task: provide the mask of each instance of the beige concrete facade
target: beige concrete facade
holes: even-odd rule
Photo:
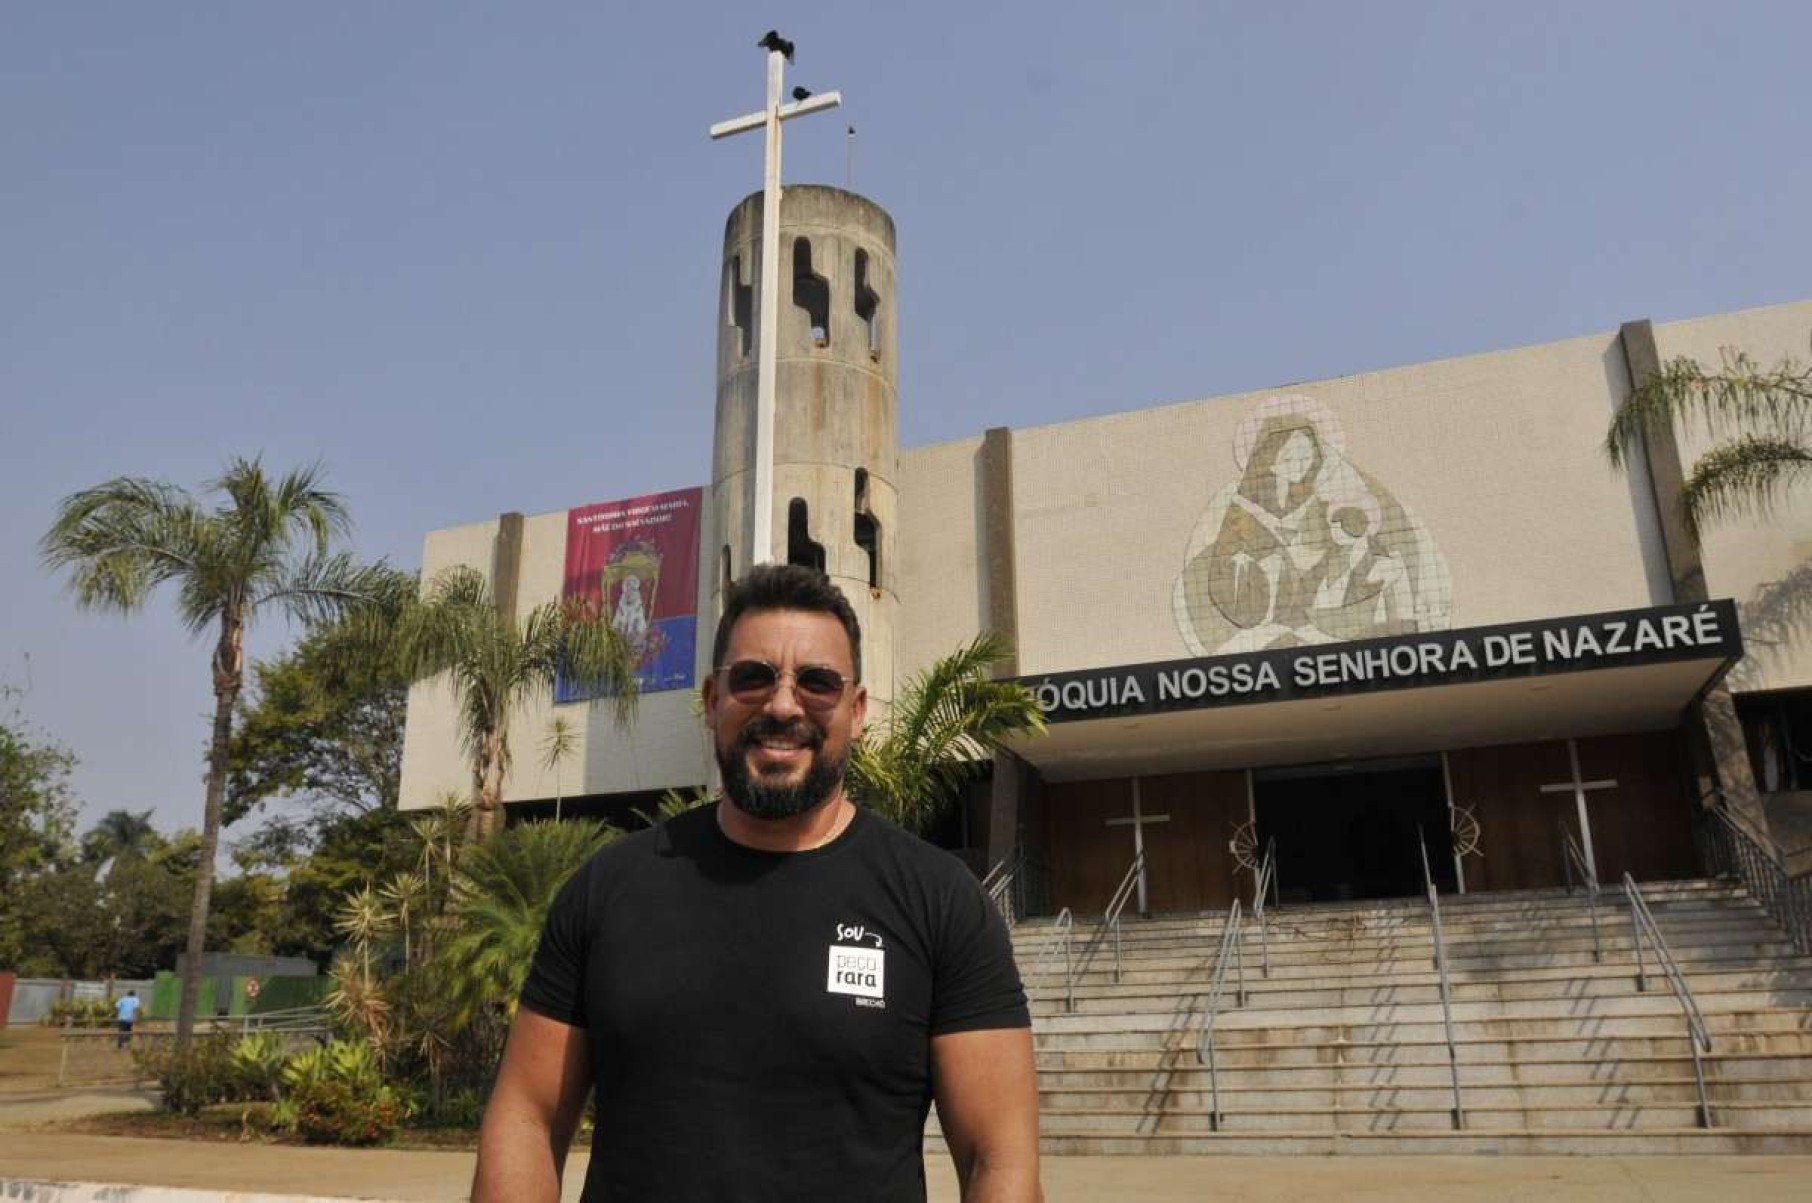
[[[619,728],[608,705],[567,704],[557,707],[546,698],[512,716],[513,765],[505,791],[506,801],[693,788],[704,783],[708,744],[688,691],[648,693],[639,699],[635,722]],[[469,796],[471,774],[458,740],[456,709],[450,686],[436,679],[411,689],[403,756],[402,803],[405,808],[431,806],[447,793]],[[523,524],[517,616],[561,596],[567,529],[567,511],[530,516]],[[456,565],[490,572],[499,524],[491,521],[431,533],[424,548],[422,576],[425,581]],[[573,719],[580,742],[573,756],[556,770],[546,766],[538,749],[556,712]],[[708,635],[695,650],[695,672],[702,675],[709,657]],[[708,530],[701,532],[701,560],[710,546]],[[700,564],[700,581],[708,580],[708,566]],[[709,527],[709,513],[700,520]]]
[[[899,596],[891,655],[881,639],[864,658],[878,695],[990,625],[990,559],[1010,550],[1019,673],[1025,676],[1259,650],[1281,639],[1311,642],[1464,628],[1665,605],[1676,600],[1645,460],[1614,472],[1601,447],[1612,413],[1630,389],[1630,372],[1617,331],[1566,340],[1014,431],[998,443],[1010,460],[1011,513],[988,513],[982,434],[898,453],[897,495],[877,467],[887,584]],[[1812,685],[1812,651],[1781,621],[1812,563],[1812,496],[1803,493],[1762,520],[1738,519],[1708,531],[1701,548],[1709,594],[1741,605],[1750,654],[1729,679],[1737,693]],[[645,695],[630,730],[614,730],[607,707],[562,707],[583,719],[584,749],[562,773],[566,796],[691,787],[707,782],[710,758],[687,691]],[[1738,347],[1763,364],[1806,354],[1812,301],[1654,326],[1661,360],[1685,354],[1714,365],[1722,348]],[[431,683],[412,692],[403,779],[405,806],[470,786],[447,690]],[[559,511],[525,520],[518,611],[560,596],[566,515]],[[547,704],[518,716],[507,800],[552,799],[556,782],[532,751],[554,710]],[[777,485],[776,520],[783,523],[787,488],[844,497],[850,467],[815,458],[795,426],[783,441],[792,476]],[[425,578],[454,563],[489,569],[499,525],[485,522],[432,533],[424,549]],[[705,672],[724,535],[702,531],[697,666]],[[743,479],[721,430],[715,474],[740,494],[720,506],[706,487],[703,523],[743,514]],[[835,444],[868,447],[863,456],[887,464],[886,438],[870,418],[856,431],[825,420]],[[849,248],[819,230],[820,267],[840,281],[849,271]],[[826,519],[840,541],[831,562],[839,578],[864,572],[841,545],[851,533]],[[892,301],[892,245],[871,267]],[[1680,436],[1685,466],[1707,445],[1701,431]],[[892,356],[898,343],[888,307],[877,354]],[[1295,560],[1258,547],[1284,534],[1296,540]],[[724,340],[719,361],[728,381],[746,374]],[[844,374],[856,380],[870,362],[866,351]]]
[[[1730,683],[1738,692],[1800,688],[1812,685],[1812,645],[1789,619],[1797,598],[1804,597],[1812,567],[1812,492],[1802,490],[1783,495],[1781,503],[1765,515],[1720,522],[1701,533],[1701,550],[1709,593],[1736,599],[1742,612],[1748,655],[1732,672]],[[1656,345],[1664,361],[1684,356],[1716,368],[1727,351],[1742,351],[1763,367],[1771,367],[1787,356],[1806,363],[1812,326],[1812,301],[1655,326]],[[1689,425],[1681,430],[1681,454],[1687,470],[1714,440],[1701,425]]]

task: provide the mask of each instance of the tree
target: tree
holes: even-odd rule
[[[137,851],[116,855],[100,877],[102,915],[107,931],[107,954],[101,972],[122,977],[149,977],[170,964],[184,944],[186,924],[198,861],[199,837],[187,829],[167,841],[154,831]],[[228,896],[210,908],[210,920],[236,916],[239,910],[229,888]]]
[[[81,839],[81,853],[84,860],[98,867],[123,855],[141,855],[162,841],[151,821],[152,810],[133,812],[117,809],[105,814]]]
[[[955,801],[966,784],[974,778],[978,765],[1014,735],[1042,733],[1045,719],[1031,692],[1016,682],[992,680],[988,672],[1009,653],[1004,639],[985,631],[967,645],[935,662],[923,673],[911,679],[894,699],[888,716],[858,740],[852,752],[846,786],[851,796],[911,830],[924,834]]]
[[[502,828],[502,793],[511,762],[510,718],[520,706],[551,695],[558,678],[593,698],[610,697],[618,723],[625,723],[635,708],[637,653],[631,644],[609,626],[596,606],[568,601],[538,605],[519,621],[501,612],[485,577],[471,568],[454,568],[435,579],[422,602],[405,610],[389,630],[399,666],[414,680],[445,676],[454,696],[463,746],[470,760],[474,796],[473,833],[485,840]]]
[[[556,716],[550,721],[541,745],[543,767],[550,769],[555,773],[556,794],[555,820],[561,818],[561,805],[563,798],[563,787],[561,770],[564,762],[577,752],[578,736],[575,727],[565,716]]]
[[[278,954],[308,956],[325,966],[342,940],[335,930],[335,919],[345,898],[368,882],[379,881],[415,867],[420,852],[411,836],[411,815],[394,809],[379,809],[360,814],[330,813],[319,818],[307,833],[313,847],[296,854],[286,868],[282,904],[271,931],[272,951]]]
[[[1765,515],[1812,467],[1812,444],[1807,441],[1808,421],[1812,419],[1812,369],[1789,358],[1766,370],[1742,352],[1725,350],[1720,370],[1710,371],[1688,357],[1677,358],[1636,387],[1617,410],[1603,448],[1612,465],[1620,468],[1648,434],[1672,430],[1676,425],[1698,423],[1715,442],[1688,470],[1681,495],[1682,515],[1689,532],[1695,539],[1706,526],[1751,510]]]
[[[118,825],[116,815],[135,820],[140,817],[121,811],[109,815],[81,838],[81,855],[64,853],[13,896],[17,903],[11,908],[25,934],[23,953],[9,963],[31,975],[84,978],[148,976],[170,962],[183,943],[188,897],[192,892],[199,837],[188,831],[169,841],[153,829],[132,823],[129,848],[101,851]]]
[[[70,589],[79,608],[132,614],[162,585],[173,585],[178,615],[192,636],[212,632],[213,715],[207,764],[199,863],[195,878],[177,1027],[178,1038],[185,1041],[193,1029],[224,802],[234,710],[245,683],[244,642],[249,625],[273,612],[301,622],[324,621],[376,596],[384,570],[360,566],[332,545],[350,526],[341,497],[322,488],[318,466],[271,478],[258,460],[235,459],[207,488],[221,497],[211,508],[179,486],[144,478],[120,477],[66,497],[41,545],[43,564],[53,572],[67,571]]]
[[[272,797],[300,797],[318,806],[351,813],[396,806],[401,772],[401,752],[409,681],[383,647],[347,649],[339,645],[353,637],[344,625],[328,625],[309,632],[296,647],[280,657],[253,665],[253,687],[240,704],[229,759],[228,794],[224,821],[230,824]],[[412,599],[417,586],[414,575],[391,570],[378,583],[378,595],[370,610],[377,625],[391,624]]]
[[[512,1006],[524,984],[547,914],[559,889],[595,852],[622,835],[617,829],[591,821],[525,823],[502,832],[498,837],[471,850],[461,866],[455,889],[456,928],[441,950],[442,963],[450,969],[450,983],[459,1021],[468,1022],[483,1009]]]
[[[66,856],[74,825],[75,803],[67,781],[76,761],[70,751],[33,733],[17,712],[0,718],[0,898],[16,902],[26,894],[25,882],[56,867]],[[0,965],[18,965],[30,950],[23,911],[18,905],[0,905]],[[0,687],[0,698],[11,699],[14,692]]]

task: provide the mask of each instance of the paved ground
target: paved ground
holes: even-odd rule
[[[1812,1198],[1812,1157],[1398,1157],[1304,1157],[1282,1158],[1052,1158],[1045,1161],[1044,1182],[1049,1203],[1198,1203],[1203,1200],[1425,1200],[1624,1201],[1693,1200],[1697,1203],[1755,1203]],[[464,1200],[472,1171],[471,1153],[320,1149],[254,1144],[207,1143],[65,1134],[45,1126],[78,1115],[149,1107],[148,1097],[123,1084],[54,1089],[54,1036],[11,1033],[0,1059],[11,1072],[0,1071],[0,1180],[74,1181],[399,1201]],[[931,1203],[956,1203],[957,1191],[946,1158],[928,1162]],[[566,1198],[576,1201],[585,1163],[575,1157]]]
[[[1314,1158],[1048,1158],[1044,1180],[1050,1203],[1198,1203],[1202,1200],[1459,1200],[1726,1201],[1803,1200],[1812,1194],[1812,1157],[1608,1158]],[[335,1150],[259,1145],[204,1144],[15,1131],[0,1133],[0,1178],[118,1183],[402,1201],[465,1200],[473,1161],[470,1153]],[[946,1163],[931,1165],[931,1203],[956,1203],[957,1193]],[[583,1159],[573,1165],[566,1199],[576,1200]]]

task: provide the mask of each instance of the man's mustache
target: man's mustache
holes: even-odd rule
[[[824,732],[803,720],[788,722],[772,719],[760,719],[749,722],[738,734],[733,744],[735,751],[744,752],[753,749],[761,739],[785,739],[798,743],[815,751],[821,749],[824,741]]]

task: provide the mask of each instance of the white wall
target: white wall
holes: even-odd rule
[[[1749,653],[1732,673],[1729,682],[1737,691],[1812,686],[1812,634],[1807,624],[1782,620],[1791,610],[1812,611],[1807,595],[1812,588],[1812,479],[1783,495],[1781,504],[1764,513],[1748,512],[1708,527],[1702,534],[1701,551],[1709,591],[1713,597],[1734,597],[1739,603]],[[1812,361],[1807,342],[1812,333],[1812,301],[1808,301],[1655,326],[1655,338],[1662,362],[1688,356],[1709,369],[1719,368],[1724,350],[1742,350],[1766,369],[1791,356],[1802,368]],[[1683,465],[1689,473],[1693,463],[1715,440],[1701,424],[1693,421],[1678,430]]]

